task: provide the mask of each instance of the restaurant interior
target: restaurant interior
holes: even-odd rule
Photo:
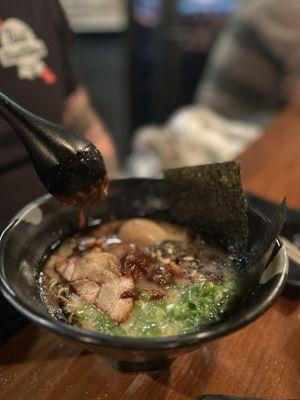
[[[300,24],[300,1],[294,0],[94,0],[12,0],[0,1],[0,400],[86,400],[300,400]]]

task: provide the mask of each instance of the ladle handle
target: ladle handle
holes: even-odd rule
[[[101,154],[95,146],[82,135],[73,132],[65,127],[51,122],[39,117],[20,106],[4,94],[0,92],[0,114],[14,129],[19,135],[25,145],[30,158],[40,178],[50,193],[67,199],[72,198],[82,192],[88,194],[82,199],[78,199],[82,202],[89,198],[101,196],[103,191],[102,182],[106,183],[107,177],[105,166]]]
[[[37,117],[28,111],[25,110],[20,106],[3,93],[0,90],[0,113],[3,118],[13,127],[20,136],[23,141],[28,135],[32,136],[32,125],[30,122],[30,120],[34,121]]]
[[[52,139],[52,134],[50,125],[54,125],[25,109],[5,95],[4,93],[0,92],[0,114],[11,126],[16,132],[22,140],[33,163],[42,181],[41,173],[46,174],[50,164],[53,165],[57,163],[57,159],[50,150]]]

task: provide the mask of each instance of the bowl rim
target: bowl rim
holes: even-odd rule
[[[284,266],[282,272],[276,275],[278,277],[277,282],[263,302],[256,304],[246,313],[238,312],[233,318],[211,324],[189,333],[163,337],[141,338],[113,335],[102,333],[97,333],[67,324],[55,319],[49,315],[49,319],[45,317],[42,313],[29,307],[17,296],[8,283],[5,277],[4,270],[4,249],[10,233],[28,212],[37,207],[53,200],[52,195],[46,194],[32,201],[22,208],[11,220],[0,236],[0,290],[9,303],[29,320],[61,336],[66,336],[71,339],[80,341],[86,344],[113,348],[139,350],[153,350],[176,349],[187,347],[192,347],[202,342],[219,338],[232,333],[247,325],[258,318],[268,310],[279,296],[283,288],[287,277],[288,267],[288,257],[283,243],[280,238],[276,238],[277,250],[282,252]],[[120,181],[132,180],[141,181],[162,181],[162,179],[142,178],[130,178],[128,179],[113,180],[116,184]],[[255,208],[250,207],[248,208],[266,222],[269,221],[267,217]]]

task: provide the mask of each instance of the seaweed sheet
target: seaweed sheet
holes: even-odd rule
[[[170,205],[171,214],[174,219],[191,227],[220,242],[226,246],[231,246],[238,252],[245,251],[247,247],[248,231],[247,203],[241,183],[240,162],[236,161],[166,170],[164,175],[167,185],[168,200]]]
[[[252,243],[248,245],[249,227],[247,212],[248,206],[241,182],[240,161],[230,162],[172,169],[165,171],[165,178],[167,186],[167,194],[171,215],[175,220],[209,236],[223,245],[231,248],[236,255],[236,260],[240,271],[246,270],[252,265],[256,264],[272,246],[279,235],[286,217],[286,204],[284,199],[267,228],[259,231]]]

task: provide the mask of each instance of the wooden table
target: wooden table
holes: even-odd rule
[[[0,350],[0,399],[16,400],[71,399],[105,400],[114,399],[130,400],[189,399],[196,399],[199,394],[209,393],[270,398],[274,400],[292,399],[300,399],[300,300],[291,300],[281,297],[273,307],[261,318],[242,330],[220,340],[204,345],[195,352],[178,358],[169,369],[150,373],[120,373],[114,369],[102,358],[73,347],[54,335],[30,324]],[[290,108],[282,113],[267,130],[266,135],[242,155],[244,184],[246,188],[277,201],[287,194],[289,204],[300,208],[300,109]]]

